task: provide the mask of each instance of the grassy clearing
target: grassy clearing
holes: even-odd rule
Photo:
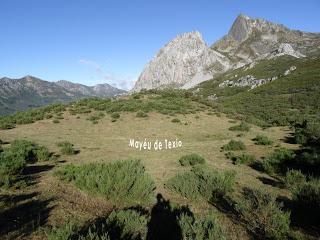
[[[145,173],[145,169],[138,160],[126,160],[107,164],[99,163],[95,163],[77,166],[73,165],[68,165],[57,171],[56,174],[60,179],[68,182],[72,182],[79,188],[95,195],[103,195],[107,200],[112,200],[118,203],[120,202],[127,203],[145,203],[151,200],[152,195],[155,188],[155,184],[149,175]]]

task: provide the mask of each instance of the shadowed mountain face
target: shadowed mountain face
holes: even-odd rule
[[[236,69],[248,64],[256,62],[265,59],[269,59],[284,55],[287,55],[298,58],[312,55],[320,49],[320,34],[305,32],[297,30],[292,30],[280,24],[276,24],[259,18],[253,19],[247,16],[240,14],[236,19],[227,34],[210,47],[204,42],[199,32],[192,32],[179,35],[163,47],[158,53],[145,67],[134,87],[132,91],[139,91],[142,89],[148,89],[170,87],[181,87],[187,89],[191,88],[204,81],[211,79],[228,70]]]
[[[113,87],[108,84],[101,84],[91,87],[79,84],[72,83],[64,80],[56,82],[48,82],[31,76],[27,76],[20,79],[0,78],[0,115],[9,114],[17,111],[21,111],[33,107],[37,107],[58,102],[68,102],[70,101],[88,97],[110,97],[125,93],[125,91]]]

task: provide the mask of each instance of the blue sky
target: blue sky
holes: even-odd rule
[[[227,33],[237,15],[242,13],[252,17],[261,17],[275,22],[284,24],[290,28],[314,32],[320,32],[320,0],[286,1],[257,1],[239,0],[221,1],[207,0],[187,1],[161,0],[157,1],[147,0],[123,1],[99,0],[0,0],[0,77],[5,76],[15,78],[19,78],[26,75],[33,75],[49,81],[56,81],[62,79],[89,85],[106,82],[115,86],[128,89],[137,78],[145,65],[157,52],[163,45],[180,33],[196,30],[200,31],[207,43],[211,44]]]

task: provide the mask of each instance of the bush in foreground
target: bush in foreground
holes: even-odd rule
[[[67,155],[72,155],[76,154],[76,150],[74,149],[74,145],[72,143],[65,141],[63,142],[61,142],[57,143],[57,145],[60,149],[61,153]]]
[[[294,200],[299,204],[306,208],[313,209],[315,212],[320,211],[320,179],[311,179],[310,181],[306,181],[302,183],[293,189],[293,200]]]
[[[274,142],[267,137],[268,136],[262,135],[258,135],[252,140],[255,141],[256,146],[257,145],[272,145],[273,143]]]
[[[103,195],[108,199],[116,201],[132,203],[148,202],[152,196],[155,188],[154,182],[148,174],[146,173],[144,168],[138,160],[125,160],[106,164],[104,163],[94,163],[78,166],[72,165],[68,165],[57,171],[56,174],[61,180],[72,182],[81,189],[89,192],[95,194]]]
[[[32,142],[25,140],[16,140],[11,143],[10,148],[5,148],[0,154],[0,187],[2,186],[9,187],[13,185],[16,180],[26,167],[28,163],[34,163],[38,161],[45,161],[50,159],[51,154],[46,147],[40,146]]]
[[[233,140],[232,140],[227,144],[225,145],[221,148],[225,151],[232,151],[241,150],[245,150],[246,148],[245,144],[240,140],[239,141]]]
[[[178,174],[172,178],[166,183],[166,187],[190,199],[196,199],[200,197],[203,197],[209,201],[213,200],[216,198],[223,198],[228,194],[234,191],[235,181],[235,173],[229,171],[221,172],[214,170],[208,169],[201,166],[197,166],[188,172]]]
[[[242,219],[246,222],[249,230],[255,233],[264,239],[272,239],[279,240],[286,239],[289,232],[290,218],[290,213],[282,211],[280,206],[276,199],[276,195],[274,195],[268,192],[263,190],[253,189],[245,189],[244,198],[236,203],[236,209],[240,215]]]
[[[183,166],[193,166],[197,164],[203,164],[205,163],[205,159],[201,156],[195,153],[193,153],[191,154],[186,155],[182,156],[179,160],[179,163]]]

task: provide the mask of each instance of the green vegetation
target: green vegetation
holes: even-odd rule
[[[191,154],[190,154],[182,156],[179,160],[179,163],[183,166],[193,166],[197,164],[203,164],[205,163],[205,159],[201,156],[195,153]]]
[[[143,118],[149,117],[148,116],[148,114],[142,111],[138,111],[136,115],[136,117]]]
[[[257,145],[272,145],[273,143],[274,142],[267,137],[268,136],[262,135],[258,135],[252,140],[255,141],[256,146]]]
[[[177,118],[173,118],[171,121],[171,122],[176,123],[180,123],[181,121],[181,120]]]
[[[236,203],[236,208],[241,217],[246,223],[248,229],[264,239],[272,239],[279,240],[286,239],[289,232],[290,218],[290,213],[282,211],[280,206],[276,199],[276,195],[270,193],[266,191],[255,189],[245,189],[244,197]]]
[[[239,164],[250,164],[255,162],[256,161],[254,156],[252,155],[248,155],[250,154],[243,153],[240,155],[235,155],[235,154],[231,152],[227,152],[226,154],[227,158],[231,159],[232,160],[234,164],[238,165]]]
[[[297,188],[306,182],[306,177],[304,176],[300,170],[291,170],[287,171],[285,176],[284,179],[285,186],[289,189],[295,189]]]
[[[213,103],[213,106],[235,118],[244,120],[251,123],[262,126],[281,126],[294,124],[303,122],[304,118],[316,122],[320,122],[320,116],[319,111],[320,101],[319,80],[320,64],[319,57],[295,59],[288,56],[283,56],[276,59],[262,61],[252,68],[245,71],[242,68],[227,72],[211,81],[201,83],[199,88],[200,90],[197,94],[203,101],[209,96],[215,94],[219,99]],[[246,75],[252,75],[259,79],[278,76],[278,79],[249,91],[247,87],[233,87],[219,88],[218,85],[225,80],[230,79],[232,80],[234,75],[237,75],[236,79]],[[296,65],[297,69],[285,77],[283,72],[291,67]]]
[[[294,152],[292,150],[284,148],[279,148],[281,149],[277,149],[271,154],[262,160],[261,164],[262,170],[263,170],[267,173],[272,175],[274,174],[285,173],[287,169],[288,165],[287,163],[293,160],[295,156]]]
[[[118,202],[133,203],[148,202],[152,196],[155,186],[153,181],[149,175],[145,173],[145,170],[138,160],[127,160],[123,161],[117,161],[109,164],[99,163],[85,164],[80,166],[68,165],[57,171],[56,174],[61,180],[72,182],[79,188],[93,194],[97,194],[102,195],[108,199]]]
[[[293,189],[293,200],[295,201],[300,205],[301,205],[305,208],[311,209],[315,213],[319,213],[320,211],[320,179],[314,179],[314,178],[309,181],[304,181],[304,182],[297,185],[298,186]]]
[[[197,219],[193,216],[191,216],[187,214],[182,214],[179,218],[178,222],[181,229],[182,235],[182,239],[189,240],[214,240],[212,239],[226,240],[227,238],[224,232],[221,228],[219,224],[215,215],[211,213],[210,215],[206,216],[202,219]]]
[[[166,187],[190,199],[199,199],[197,198],[202,197],[209,201],[213,201],[217,198],[223,198],[227,195],[234,191],[235,181],[235,173],[230,171],[221,172],[214,170],[209,169],[206,167],[196,166],[190,171],[183,173],[178,174],[172,178],[166,183]]]
[[[72,143],[65,141],[57,143],[57,145],[60,149],[60,152],[65,155],[72,155],[76,154],[76,150],[74,149],[74,145]]]
[[[8,148],[4,148],[2,152],[0,152],[0,187],[8,188],[12,186],[20,180],[23,182],[25,181],[19,176],[23,173],[23,171],[29,163],[34,163],[38,161],[44,161],[49,160],[51,155],[47,148],[38,145],[32,142],[25,140],[14,140]]]
[[[238,141],[234,140],[230,140],[228,144],[224,145],[222,148],[222,150],[226,151],[230,151],[245,150],[246,148],[245,144],[240,140]]]
[[[250,126],[246,123],[244,122],[242,122],[238,125],[236,125],[229,128],[230,131],[239,131],[248,132],[250,130]]]
[[[66,110],[66,106],[62,104],[54,104],[52,105],[51,105],[36,109],[32,109],[24,112],[18,112],[14,114],[0,117],[0,129],[9,129],[13,128],[17,125],[24,124],[29,124],[40,120],[47,119],[50,115],[54,114],[58,114]]]

